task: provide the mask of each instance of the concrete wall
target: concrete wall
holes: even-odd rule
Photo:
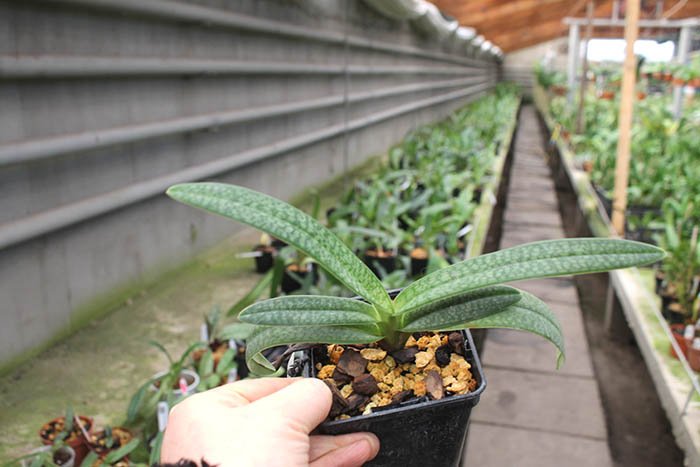
[[[531,92],[534,81],[534,74],[533,72],[535,64],[546,58],[553,68],[566,72],[568,49],[568,38],[558,38],[553,40],[520,50],[512,52],[505,56],[503,64],[503,80],[517,82],[526,92]]]
[[[161,194],[172,183],[207,179],[238,183],[287,199],[308,185],[319,183],[388,148],[414,126],[439,119],[489,89],[496,80],[496,65],[491,59],[476,59],[448,44],[439,44],[415,32],[409,23],[387,20],[359,1],[349,0],[189,0],[104,0],[0,1],[0,366],[79,325],[74,311],[94,299],[148,275],[174,267],[235,231],[237,225],[172,202]]]

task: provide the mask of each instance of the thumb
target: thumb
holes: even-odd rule
[[[323,381],[315,378],[303,378],[284,388],[252,403],[249,407],[255,410],[264,410],[275,414],[290,422],[295,428],[299,428],[308,434],[326,418],[332,405],[332,395],[330,390]]]

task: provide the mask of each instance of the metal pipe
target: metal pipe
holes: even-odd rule
[[[118,144],[131,143],[147,139],[235,124],[315,110],[325,109],[344,104],[344,96],[333,95],[314,99],[242,110],[215,112],[193,116],[127,126],[40,139],[23,142],[0,145],[0,166],[22,163],[44,159],[62,154],[93,150]],[[376,90],[357,92],[348,96],[348,103],[360,103],[370,100],[398,96],[409,93],[443,89],[468,85],[483,79],[481,75],[464,79],[417,83]]]
[[[106,193],[0,225],[0,250],[7,247],[89,219],[129,205],[161,194],[173,184],[213,177],[232,170],[317,143],[342,134],[345,130],[356,131],[400,115],[468,96],[475,97],[493,86],[494,82],[486,81],[478,85],[401,105],[350,121],[346,125],[341,123],[231,155],[200,165],[183,169],[176,172],[138,183]]]
[[[677,53],[677,59],[678,63],[684,65],[687,63],[691,42],[691,27],[683,27],[680,32]],[[683,85],[674,85],[672,111],[676,120],[680,119],[682,113],[683,101]]]
[[[574,92],[576,84],[576,74],[579,52],[580,35],[579,32],[580,28],[578,24],[573,24],[569,26],[568,54],[567,75],[567,86],[568,90],[567,95],[567,101],[569,105],[573,105],[574,96]]]
[[[686,26],[690,26],[691,27],[700,25],[700,19],[696,18],[690,18],[679,20],[655,19],[647,20],[643,19],[639,21],[639,27],[652,28],[679,29]],[[614,20],[609,18],[595,18],[593,21],[593,26],[606,27],[625,27],[625,20],[623,19]],[[587,23],[586,18],[580,18],[568,17],[563,20],[566,25],[583,25]]]
[[[200,24],[206,27],[217,27],[234,29],[269,35],[316,41],[330,44],[341,45],[345,42],[344,34],[339,32],[321,31],[285,23],[202,6],[164,0],[38,0],[79,6],[86,8],[113,12],[134,14],[164,20]],[[429,52],[415,47],[391,45],[374,41],[360,36],[348,36],[347,43],[352,47],[361,48],[395,54],[414,56],[439,61],[478,66],[478,62],[465,58],[461,58],[439,52]]]
[[[62,77],[67,78],[80,78],[100,76],[117,77],[176,75],[231,75],[235,74],[248,75],[342,75],[346,68],[341,64],[325,65],[302,63],[256,62],[249,61],[140,58],[71,57],[61,56],[19,57],[5,55],[0,57],[0,79],[11,79],[26,78],[37,79]],[[479,68],[460,66],[431,67],[414,65],[389,66],[352,65],[347,68],[352,75],[391,75],[406,74],[429,75],[462,75],[468,72],[479,72]]]

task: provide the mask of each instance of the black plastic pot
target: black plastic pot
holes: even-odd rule
[[[377,265],[381,266],[381,267],[386,274],[392,273],[396,268],[396,255],[381,257],[369,254],[369,250],[364,253],[364,262],[369,268],[376,276],[380,277],[380,271]]]
[[[255,260],[256,272],[262,274],[268,272],[272,267],[274,263],[273,252],[275,251],[273,247],[268,246],[264,245],[255,245],[254,251],[260,252],[262,256],[258,256],[254,258]]]
[[[470,332],[466,329],[463,333],[465,340],[465,357],[471,365],[472,376],[477,380],[477,387],[473,392],[463,395],[448,396],[440,400],[430,400],[426,397],[407,401],[398,405],[377,409],[372,414],[354,417],[344,420],[329,421],[322,424],[314,431],[318,434],[336,435],[359,432],[373,432],[380,440],[380,451],[376,458],[365,465],[370,466],[416,466],[445,467],[458,465],[465,445],[471,410],[479,401],[480,396],[487,385],[478,355]],[[298,372],[289,376],[315,374],[313,354],[307,354],[302,360],[302,367],[296,367]]]
[[[273,237],[271,241],[271,245],[277,249],[280,249],[285,247],[289,245],[288,244],[282,240],[278,239]]]
[[[662,315],[669,324],[684,324],[686,317],[684,314],[673,311],[670,307],[672,303],[677,303],[676,297],[668,294],[661,294],[662,308],[661,306]]]
[[[284,271],[280,285],[282,290],[286,294],[288,294],[295,291],[300,289],[302,287],[302,283],[297,280],[287,268]],[[307,271],[293,271],[293,274],[302,279],[306,278],[310,272],[313,276],[313,282],[316,283],[317,279],[317,275],[314,273],[313,266],[309,264]]]
[[[473,199],[476,204],[480,204],[482,198],[483,190],[481,187],[478,187],[474,190],[473,195]]]
[[[661,295],[661,293],[664,288],[665,275],[664,274],[660,269],[656,268],[654,269],[655,275],[655,292],[657,295]]]

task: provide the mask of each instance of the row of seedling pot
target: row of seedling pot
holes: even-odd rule
[[[387,162],[371,175],[356,182],[325,214],[326,224],[383,282],[387,288],[398,288],[423,275],[465,258],[470,236],[474,233],[475,212],[481,202],[484,189],[493,179],[496,158],[517,105],[517,97],[511,88],[503,88],[497,94],[483,98],[438,124],[421,128],[409,134],[403,142],[391,150]],[[254,256],[257,272],[265,274],[272,270],[272,277],[263,279],[275,295],[297,293],[346,294],[335,280],[297,251],[285,248],[284,242],[264,234],[252,252],[240,256]],[[315,219],[319,219],[319,202],[316,196],[310,214]]]
[[[39,430],[39,439],[44,446],[27,455],[13,461],[28,467],[50,467],[54,466],[69,467],[95,467],[103,465],[111,465],[122,467],[132,464],[129,459],[130,454],[139,446],[139,440],[135,438],[131,430],[124,427],[116,427],[106,426],[100,429],[95,429],[93,418],[82,415],[76,415],[69,406],[64,415],[53,419],[45,423]]]
[[[669,324],[682,349],[688,349],[688,359],[693,361],[692,368],[700,371],[700,359],[696,358],[692,343],[689,325],[694,326],[698,318],[698,282],[700,278],[700,252],[697,245],[698,229],[700,222],[700,186],[697,182],[700,178],[700,147],[696,138],[700,131],[700,121],[690,115],[676,121],[668,110],[668,97],[654,97],[636,105],[634,121],[628,199],[625,221],[625,238],[662,246],[668,254],[655,268],[656,291],[659,296],[662,314]],[[611,197],[614,180],[617,137],[617,108],[613,104],[587,99],[585,103],[585,133],[571,136],[570,143],[576,156],[576,161],[590,176],[592,184],[600,202],[607,214],[611,215],[613,203]],[[550,112],[559,123],[573,130],[573,117],[563,101],[555,98],[550,102]]]

